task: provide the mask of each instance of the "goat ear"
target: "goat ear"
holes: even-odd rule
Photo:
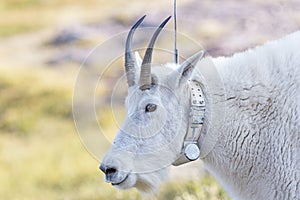
[[[171,74],[172,79],[177,79],[172,81],[173,85],[174,83],[173,81],[175,81],[176,86],[180,86],[188,80],[191,76],[199,60],[205,56],[205,52],[203,51],[201,51],[193,55],[183,62],[177,70]]]
[[[142,59],[138,52],[139,51],[135,51],[135,63],[136,67],[140,68],[142,63]]]

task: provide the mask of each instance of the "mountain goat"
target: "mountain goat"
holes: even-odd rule
[[[177,165],[200,158],[208,170],[217,178],[228,193],[235,199],[262,199],[266,200],[283,199],[300,199],[300,189],[300,59],[300,31],[293,33],[283,38],[228,57],[209,58],[203,51],[195,54],[180,65],[168,64],[161,66],[151,66],[152,51],[157,36],[169,19],[165,20],[156,31],[153,36],[142,60],[137,56],[133,56],[131,44],[134,32],[143,20],[145,15],[131,28],[126,41],[125,64],[128,86],[128,95],[126,99],[126,118],[111,147],[101,162],[100,168],[105,174],[105,180],[120,189],[128,189],[134,187],[143,192],[149,192],[156,191],[162,181],[167,175],[167,169],[170,164]],[[201,75],[201,68],[207,65],[210,58],[223,82],[224,94],[220,94],[217,87],[211,87],[207,77]],[[221,116],[224,111],[222,124],[213,121]],[[222,95],[223,101],[214,101]],[[219,110],[221,104],[225,107]],[[216,140],[215,144],[209,140]]]

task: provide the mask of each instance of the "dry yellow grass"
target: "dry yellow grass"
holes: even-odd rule
[[[56,69],[36,70],[32,74],[32,68],[20,69],[17,74],[14,69],[0,68],[0,116],[1,120],[0,135],[0,196],[4,199],[107,199],[144,199],[135,190],[121,191],[115,189],[103,181],[103,177],[98,168],[99,163],[87,152],[81,143],[74,126],[72,116],[70,116],[73,78],[65,79]],[[160,195],[149,199],[226,199],[225,194],[210,176],[206,178],[165,184],[162,189]],[[109,126],[112,122],[112,119],[105,120],[102,116],[101,121],[106,124],[106,128],[109,132]]]
[[[137,9],[145,5],[143,1],[135,0],[129,4],[120,0],[111,1],[97,0],[78,1],[68,0],[9,0],[0,2],[0,57],[2,57],[0,64],[0,199],[47,199],[143,199],[134,189],[129,191],[120,191],[115,189],[110,185],[104,182],[103,177],[98,168],[99,163],[87,151],[81,143],[73,122],[71,105],[72,99],[73,86],[78,70],[78,66],[70,63],[64,64],[58,68],[51,68],[45,65],[44,57],[48,46],[43,46],[44,38],[38,30],[54,29],[61,26],[66,26],[74,23],[100,21],[111,17],[112,12],[122,20],[128,20],[129,13],[136,13]],[[160,194],[148,199],[227,199],[217,183],[210,176],[206,176],[202,179],[184,180],[164,184]],[[99,113],[99,121],[108,133],[107,137],[111,141],[117,129],[112,126],[113,120],[110,114],[110,108],[104,108],[106,115]],[[165,6],[172,4],[169,2],[156,0],[146,3],[149,8],[158,8],[157,12]],[[29,37],[17,35],[26,32],[37,32]],[[101,99],[102,91],[98,91]],[[141,14],[147,12],[141,9]]]

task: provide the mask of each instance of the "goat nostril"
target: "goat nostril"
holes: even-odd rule
[[[116,173],[117,171],[117,169],[113,167],[109,167],[102,164],[99,166],[99,168],[100,170],[107,175],[111,175]]]
[[[117,170],[114,168],[107,168],[105,172],[106,175],[112,174],[116,173]]]

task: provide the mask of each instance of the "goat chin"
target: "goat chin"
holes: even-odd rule
[[[134,187],[136,187],[138,191],[145,195],[150,195],[155,194],[159,192],[159,188],[162,182],[166,180],[168,176],[168,169],[165,168],[160,170],[148,173],[137,174],[137,181]]]

